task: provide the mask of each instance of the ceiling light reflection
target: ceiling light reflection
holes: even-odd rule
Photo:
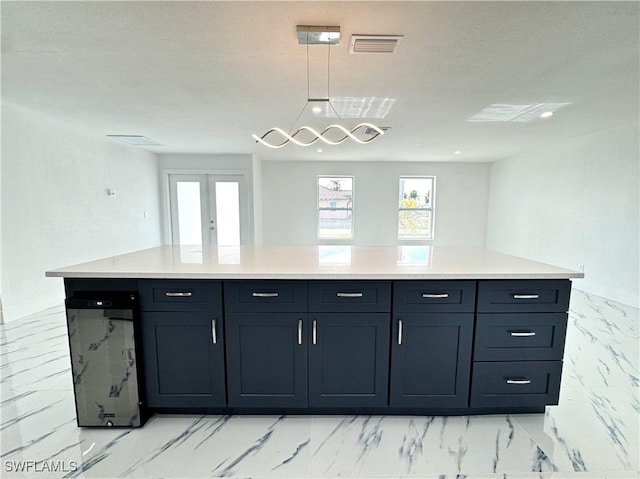
[[[548,117],[556,111],[570,104],[571,103],[546,103],[524,104],[518,105],[497,103],[489,106],[465,120],[471,122],[529,122]],[[542,114],[548,115],[543,118]]]

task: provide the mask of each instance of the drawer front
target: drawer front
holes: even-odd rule
[[[476,362],[473,366],[471,394],[471,407],[532,407],[558,404],[562,361],[526,361],[524,362]]]
[[[477,312],[564,312],[568,310],[571,284],[570,280],[510,280],[506,281],[480,281],[478,285],[478,291]]]
[[[515,314],[501,313],[499,314],[478,314],[477,318],[474,348],[474,361],[486,361],[561,360],[563,355],[568,313],[519,313]]]
[[[305,312],[307,308],[307,283],[303,281],[224,281],[224,290],[225,310],[229,312]]]
[[[138,285],[142,311],[222,311],[222,303],[221,282],[214,280],[139,280]]]
[[[314,312],[389,312],[391,303],[391,283],[384,281],[315,281],[309,283],[309,311]]]
[[[393,283],[393,312],[474,312],[475,303],[476,281],[398,281]]]

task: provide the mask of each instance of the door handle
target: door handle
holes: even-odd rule
[[[363,296],[363,293],[359,292],[337,292],[336,295],[337,297],[346,298],[358,298]]]
[[[302,329],[303,327],[302,323],[303,323],[301,318],[299,321],[298,319],[298,331],[297,329],[298,337],[298,345],[302,345]]]
[[[217,344],[217,340],[216,323],[216,319],[214,319],[211,321],[212,333],[212,340],[213,344]]]
[[[179,292],[176,291],[172,292],[165,292],[165,296],[168,297],[190,297],[194,294],[191,292]]]
[[[532,331],[511,331],[510,334],[511,336],[516,337],[531,337],[536,335],[536,333]]]
[[[422,296],[424,298],[448,298],[450,294],[446,293],[440,293],[436,294],[430,293],[423,293]]]
[[[539,299],[539,295],[537,294],[513,294],[513,298],[516,299]]]
[[[519,385],[526,385],[531,383],[531,381],[527,379],[506,379],[506,383],[508,384]]]
[[[254,297],[265,298],[278,297],[280,293],[276,292],[253,292],[252,295]]]
[[[400,318],[398,321],[398,345],[402,345],[403,328],[402,320]]]
[[[313,320],[312,325],[312,344],[315,345],[317,344],[317,321],[315,320]]]

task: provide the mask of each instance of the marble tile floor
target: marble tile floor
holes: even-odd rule
[[[54,308],[0,327],[1,393],[0,437],[1,441],[1,477],[166,478],[232,477],[237,478],[328,478],[333,477],[511,479],[538,478],[639,478],[639,410],[639,310],[573,289],[572,295],[560,403],[547,409],[545,414],[442,417],[354,416],[153,416],[142,429],[89,429],[76,427],[63,307]]]

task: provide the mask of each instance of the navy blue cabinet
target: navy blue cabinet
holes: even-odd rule
[[[265,408],[303,408],[307,406],[307,343],[305,335],[306,313],[268,313],[227,313],[226,321],[228,401],[230,407]]]
[[[389,341],[389,325],[390,283],[361,284],[357,282],[294,282],[262,281],[234,282],[225,283],[228,402],[230,407],[275,409],[294,408],[383,407],[387,405]],[[386,309],[387,313],[352,313],[365,301],[365,309]]]
[[[222,314],[205,312],[145,312],[142,326],[143,346],[147,398],[149,407],[166,408],[211,408],[226,406],[224,354],[223,341],[224,336]]]
[[[571,283],[567,280],[501,280],[497,281],[480,281],[478,285],[477,324],[474,343],[474,361],[472,369],[471,407],[489,407],[516,408],[533,407],[543,411],[545,406],[558,403],[567,320]]]
[[[387,405],[389,349],[389,313],[310,313],[311,333],[309,352],[309,407],[379,407]]]
[[[141,318],[147,403],[152,408],[182,409],[187,408],[213,408],[226,406],[226,387],[224,353],[224,325],[222,309],[221,282],[204,280],[140,280],[139,285],[142,312]]]
[[[308,304],[310,328],[309,365],[309,407],[386,407],[388,403],[389,338],[391,292],[391,283],[386,281],[309,281],[309,300]]]
[[[227,359],[227,378],[229,406],[243,408],[306,408],[308,401],[308,383],[307,360],[308,351],[306,310],[307,298],[307,283],[303,281],[229,281],[224,283]]]
[[[139,314],[145,389],[148,406],[155,411],[234,413],[266,413],[451,414],[542,412],[546,406],[558,402],[571,282],[567,280],[320,280],[298,281],[262,280],[148,280],[66,279],[66,295],[86,295],[97,290],[138,290],[141,310]]]
[[[398,313],[394,315],[391,367],[390,404],[393,407],[437,408],[456,408],[468,406],[473,328],[474,319],[472,313],[459,314],[433,313]]]
[[[537,407],[542,408],[546,405],[558,404],[562,366],[562,361],[507,361],[503,362],[474,362],[471,404],[475,407]]]
[[[395,407],[434,408],[468,408],[473,337],[476,282],[472,281],[403,281],[394,283],[393,321],[390,387],[390,406]]]

